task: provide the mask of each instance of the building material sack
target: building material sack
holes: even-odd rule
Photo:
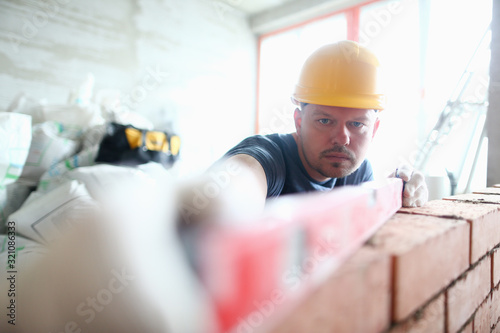
[[[154,130],[154,125],[152,121],[138,112],[130,111],[123,107],[117,109],[113,109],[105,108],[103,111],[103,116],[107,122],[112,122],[125,125],[131,125],[135,127],[150,130]]]
[[[99,125],[91,127],[85,130],[83,134],[82,143],[82,150],[85,149],[92,148],[90,147],[98,146],[106,134],[106,126],[104,123],[103,125]]]
[[[106,201],[111,189],[115,188],[120,184],[130,184],[129,191],[136,191],[137,189],[132,186],[143,184],[146,186],[150,183],[154,183],[154,179],[145,172],[133,167],[119,166],[104,164],[94,165],[94,166],[78,168],[68,172],[66,175],[66,179],[76,180],[85,185],[88,192],[94,199],[101,201]],[[121,196],[129,196],[131,193],[120,193],[115,191],[112,195]],[[119,201],[117,196],[116,201]]]
[[[8,185],[0,189],[0,234],[4,234],[6,229],[7,217],[12,213],[19,209],[28,197],[33,188],[25,184],[18,182],[8,184]]]
[[[46,251],[45,246],[16,234],[17,229],[15,223],[11,222],[8,228],[5,235],[0,235],[0,280],[4,282],[8,275],[8,271],[22,272],[31,265],[31,263],[38,260],[45,255]],[[2,293],[1,297],[5,297],[8,292]]]
[[[22,181],[32,185],[37,185],[42,175],[52,166],[64,159],[77,153],[80,148],[80,144],[79,140],[68,138],[65,134],[65,127],[59,122],[49,121],[33,126],[31,144],[25,166],[22,172],[21,177]],[[73,133],[70,137],[74,137]]]
[[[86,220],[90,215],[96,212],[97,207],[95,202],[90,196],[84,185],[76,181],[69,181],[55,189],[41,196],[36,197],[22,205],[20,209],[15,212],[8,217],[8,222],[14,222],[16,225],[16,231],[20,234],[39,243],[47,244],[60,237],[75,223],[79,223]]]
[[[94,104],[90,104],[86,106],[71,105],[47,105],[43,106],[43,113],[46,121],[57,121],[67,125],[77,126],[83,129],[106,123],[101,114],[100,108]]]
[[[67,173],[74,169],[83,167],[92,166],[95,164],[95,158],[99,149],[98,145],[81,151],[77,154],[65,159],[54,165],[53,165],[42,175],[38,184],[37,191],[43,193],[49,192],[69,180],[74,179],[66,175]]]
[[[178,158],[180,147],[180,137],[161,131],[150,131],[137,128],[131,125],[123,125],[112,122],[108,125],[106,135],[101,142],[98,154],[96,158],[96,162],[100,162],[135,166],[150,162],[157,162],[168,168],[172,166]]]
[[[83,166],[70,170],[68,169],[56,176],[53,177],[41,178],[37,191],[32,194],[36,195],[39,193],[48,193],[59,187],[66,182],[75,180],[85,185],[87,192],[94,198],[98,198],[103,196],[102,192],[104,192],[107,188],[107,187],[117,183],[130,181],[131,178],[136,178],[140,177],[143,181],[151,181],[150,177],[144,172],[134,167],[118,166],[104,164],[97,164],[99,165]]]
[[[16,181],[20,176],[26,161],[31,141],[31,117],[26,115],[6,112],[0,112],[0,188]]]
[[[42,175],[38,184],[37,191],[45,193],[59,186],[69,179],[64,175],[75,168],[91,166],[95,165],[95,159],[99,149],[99,145],[106,132],[105,125],[96,125],[84,131],[81,138],[82,144],[82,150],[77,154],[69,157],[52,166]]]
[[[45,121],[43,113],[43,108],[44,102],[40,101],[28,96],[24,93],[19,93],[13,100],[7,109],[7,113],[8,112],[23,114],[30,116],[32,120],[32,124],[37,124]]]
[[[69,104],[56,105],[52,104],[47,104],[43,101],[39,101],[23,93],[16,96],[7,109],[8,112],[25,114],[32,116],[32,121],[34,125],[48,121],[56,121],[68,126],[78,127],[83,129],[105,123],[105,121],[101,114],[100,107],[92,103],[86,106],[82,106]]]

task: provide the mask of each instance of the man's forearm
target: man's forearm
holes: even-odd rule
[[[259,162],[249,155],[240,154],[233,156],[214,165],[201,177],[183,186],[180,197],[181,215],[181,220],[185,223],[211,221],[224,222],[238,220],[243,220],[261,213],[264,207],[267,193],[267,185],[265,173]]]

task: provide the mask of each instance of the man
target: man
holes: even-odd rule
[[[349,41],[342,41],[337,43],[324,46],[313,53],[306,61],[303,67],[292,98],[297,107],[294,113],[296,132],[292,134],[277,134],[249,137],[227,152],[224,159],[211,170],[224,170],[224,165],[232,164],[239,170],[238,175],[232,175],[230,184],[217,197],[217,213],[225,213],[227,209],[246,214],[261,211],[267,198],[294,193],[314,191],[326,191],[342,185],[356,185],[373,179],[372,167],[365,157],[379,126],[378,114],[384,107],[385,97],[379,89],[379,61],[369,50],[355,42]],[[393,176],[402,178],[406,183],[403,195],[403,206],[422,206],[427,201],[428,191],[422,174],[404,167],[397,169]]]

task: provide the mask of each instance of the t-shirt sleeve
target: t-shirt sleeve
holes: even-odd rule
[[[254,157],[262,166],[266,175],[267,185],[267,197],[274,197],[280,194],[284,186],[286,174],[286,167],[282,151],[277,143],[264,136],[257,135],[245,139],[226,153],[223,158],[228,158],[235,155],[244,154]]]

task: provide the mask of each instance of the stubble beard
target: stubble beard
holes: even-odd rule
[[[308,165],[322,176],[326,178],[342,178],[347,176],[353,173],[357,168],[356,158],[353,153],[344,146],[336,145],[329,149],[322,151],[319,155],[317,163],[312,163],[308,157],[306,151],[302,142],[302,147],[303,155],[305,160]],[[328,170],[322,165],[321,161],[324,157],[331,153],[339,153],[346,154],[350,162],[350,166],[343,166],[342,163],[336,162],[328,162],[329,167]],[[332,167],[335,170],[331,170]]]

